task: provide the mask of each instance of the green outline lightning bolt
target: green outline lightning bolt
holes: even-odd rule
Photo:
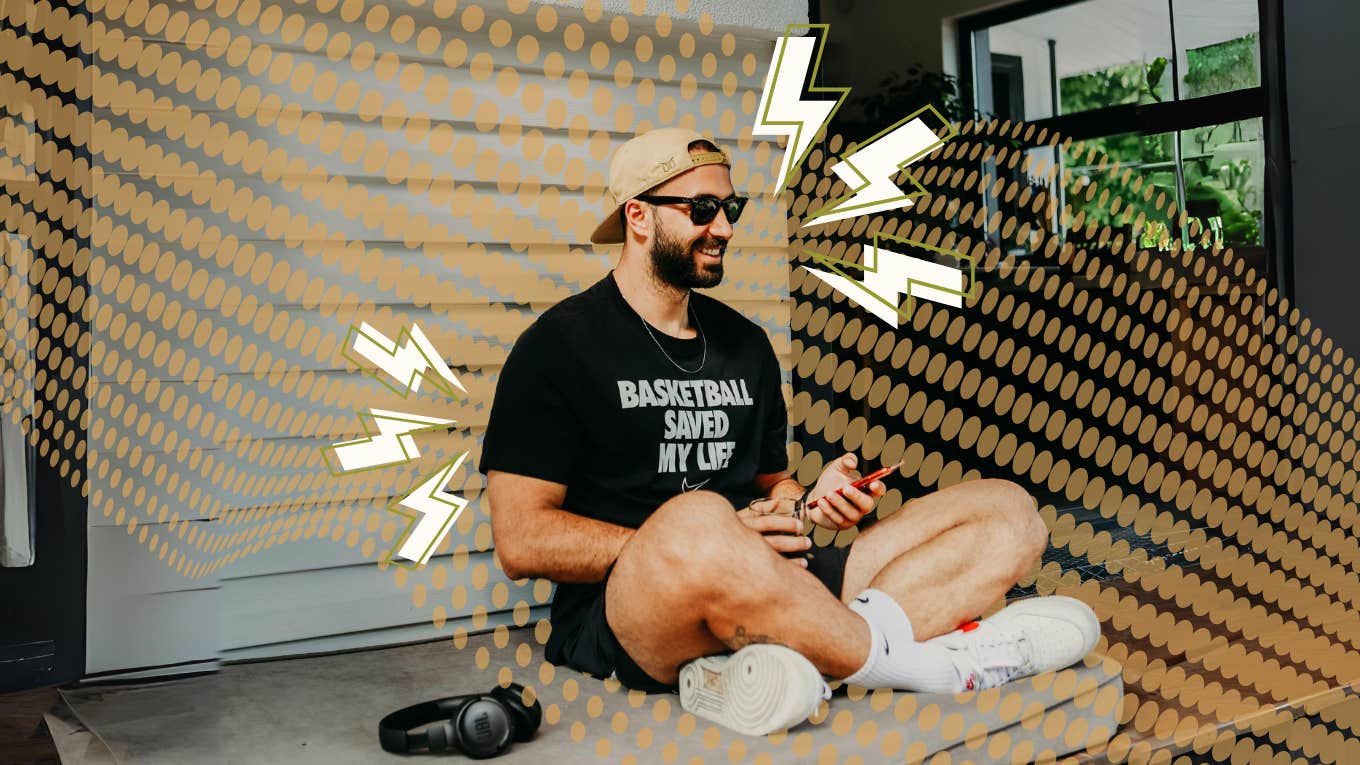
[[[785,135],[788,139],[780,171],[778,188],[782,190],[788,185],[793,168],[802,162],[816,136],[826,125],[845,100],[851,88],[816,87],[811,84],[816,80],[829,28],[827,24],[788,25],[785,37],[779,38],[766,79],[756,122],[752,132],[758,135]],[[823,94],[838,94],[834,101],[805,99],[803,94]],[[795,30],[810,30],[811,36],[794,36]],[[810,131],[807,125],[815,125]]]

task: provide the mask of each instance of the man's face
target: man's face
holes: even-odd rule
[[[723,275],[723,257],[727,243],[734,231],[723,210],[719,209],[717,216],[706,225],[697,225],[691,222],[687,205],[656,205],[654,231],[650,252],[654,275],[663,282],[680,289],[713,287],[721,282]],[[722,165],[706,165],[691,170],[650,192],[657,195],[689,197],[712,196],[722,200],[734,194],[728,168]]]

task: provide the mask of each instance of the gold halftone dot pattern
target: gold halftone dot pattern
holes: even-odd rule
[[[287,264],[280,261],[271,261],[264,253],[264,266],[251,269],[250,265],[250,261],[254,253],[247,249],[245,253],[228,253],[218,252],[216,256],[219,262],[229,259],[234,263],[237,271],[246,270],[250,270],[254,282],[257,286],[266,278],[270,278],[271,284],[276,281],[290,285],[301,282],[295,277],[290,278]],[[96,46],[98,41],[111,39],[116,42],[129,42],[131,38],[125,37],[114,31],[105,38],[96,37]],[[153,55],[157,49],[156,44],[146,43],[141,46],[143,53],[142,62],[148,61],[146,55]],[[299,321],[295,320],[291,325],[291,331],[286,333],[287,339],[291,340],[300,335],[301,326]],[[131,92],[132,89],[127,82],[119,84],[108,74],[102,76],[102,80],[116,87],[120,87]],[[170,273],[179,274],[173,268],[173,255],[170,255],[170,263],[157,270],[158,275],[172,274]],[[206,325],[200,322],[196,337],[205,336],[212,329],[210,325]],[[317,349],[318,354],[324,353],[320,349],[328,347],[329,343],[323,341],[334,340],[334,336],[330,337],[322,338],[323,342],[318,343],[313,347]],[[269,209],[268,199],[262,199],[258,201],[265,203],[262,205],[253,205],[252,210],[259,209],[267,213]],[[118,273],[115,269],[111,274],[105,276],[104,281],[111,286],[118,277]],[[522,324],[512,330],[501,334],[500,337],[505,338],[512,338],[522,326]],[[252,197],[247,193],[244,199],[234,198],[230,201],[243,204],[247,204],[252,201]],[[224,188],[230,190],[230,181],[225,182],[227,183],[219,182],[215,185],[220,194]],[[219,93],[217,100],[219,106],[223,106],[230,105],[230,100],[225,98]],[[120,141],[112,140],[113,144],[111,158],[115,159],[119,159],[119,154],[117,154],[117,145]],[[149,89],[138,89],[136,94],[141,95],[145,94],[143,101],[150,101]],[[295,218],[295,228],[300,229],[307,226],[307,221]],[[110,17],[116,17],[126,9],[120,8],[110,9]],[[171,171],[178,169],[174,166],[176,158],[172,155],[162,157],[172,164]],[[113,237],[115,241],[115,247],[121,242],[120,231],[115,230]],[[309,288],[312,292],[318,291],[319,280],[313,280],[309,283],[313,286]],[[175,128],[173,125],[168,125],[166,132],[172,137],[176,137]],[[211,418],[205,418],[203,430],[205,431],[209,430],[212,424]],[[240,130],[231,134],[228,141],[236,139],[244,135]],[[243,359],[252,355],[253,346],[247,346],[246,351],[242,356]],[[133,189],[129,186],[121,186],[125,195],[131,195]],[[243,50],[241,55],[246,56],[257,56],[262,49],[257,48],[253,53],[246,54]],[[218,282],[214,281],[208,289],[210,293],[216,291]],[[182,117],[188,117],[188,111],[179,106],[179,111]],[[551,295],[554,299],[566,295],[566,292],[558,292]],[[107,367],[111,367],[116,363],[116,359],[111,359],[105,362]],[[127,46],[120,46],[117,50],[120,55],[127,50]],[[149,124],[155,120],[155,115],[148,115],[147,118]],[[209,145],[205,145],[205,149],[211,152],[218,150]],[[576,212],[574,208],[566,210],[570,217],[580,217],[569,215]],[[747,69],[750,69],[751,60],[748,58],[745,63]],[[130,241],[135,245],[142,243],[135,238]],[[271,324],[271,328],[279,326],[279,322],[277,320]],[[167,257],[161,256],[159,262],[166,263]],[[268,266],[272,262],[276,262],[272,270],[268,270]],[[158,253],[154,251],[149,255],[153,258],[156,257]],[[128,165],[125,155],[122,159],[124,165]],[[115,102],[111,107],[116,111],[118,106]],[[572,175],[572,168],[568,166],[568,175]],[[361,197],[359,201],[364,202],[371,201]],[[248,310],[254,306],[247,305],[243,307]],[[257,327],[263,322],[257,319],[256,325]],[[164,77],[169,77],[174,72],[168,72]],[[405,317],[399,315],[394,318],[401,319],[405,319]],[[133,150],[139,149],[140,145],[134,145]],[[123,276],[123,283],[127,283],[127,277]],[[220,426],[215,435],[219,435],[221,430]],[[596,139],[601,135],[598,131],[595,135]],[[223,50],[232,50],[228,47],[224,46]],[[135,253],[129,253],[129,257],[135,256]],[[258,375],[259,369],[252,370]],[[349,296],[341,296],[342,301]],[[219,389],[213,388],[215,395]],[[205,174],[211,179],[211,173]],[[406,221],[399,219],[399,223],[403,223]],[[227,395],[231,396],[231,391],[227,391]],[[730,40],[724,44],[731,45]],[[162,59],[162,63],[170,59]],[[376,265],[381,266],[382,260]],[[113,139],[118,139],[116,133]],[[223,153],[225,157],[226,150],[224,148]],[[210,124],[207,127],[211,128],[214,126]],[[96,98],[99,92],[96,89]],[[238,112],[241,111],[238,103]],[[262,307],[263,310],[267,310],[267,307]],[[234,435],[230,432],[225,435]],[[222,55],[220,50],[217,55]],[[256,408],[261,411],[261,406]],[[113,439],[111,434],[108,439]],[[477,73],[474,71],[474,79]],[[599,144],[598,139],[594,143]],[[230,303],[226,305],[230,309]],[[228,478],[231,478],[229,470]],[[569,177],[568,186],[571,182]],[[491,386],[487,385],[488,391]],[[245,38],[238,38],[239,41]],[[147,270],[144,265],[143,270]],[[322,424],[332,424],[328,422]],[[143,64],[149,66],[152,64]],[[245,262],[241,263],[244,258]],[[487,155],[483,154],[483,158]],[[326,180],[323,176],[322,180]],[[195,273],[191,271],[187,273]],[[491,381],[493,385],[495,381]],[[173,64],[171,68],[173,71]],[[398,224],[391,224],[395,226]],[[248,371],[244,369],[241,371]]]
[[[849,389],[853,398],[995,460],[1027,484],[1043,486],[1197,559],[1225,580],[1221,585],[1134,550],[1051,506],[1042,509],[1053,530],[1053,542],[1125,576],[1165,602],[1164,610],[1046,565],[1037,576],[1039,592],[1082,587],[1114,627],[1188,660],[1173,668],[1126,643],[1110,643],[1110,653],[1126,660],[1126,680],[1162,694],[1125,708],[1136,732],[1183,740],[1206,720],[1239,720],[1261,703],[1193,672],[1195,663],[1269,701],[1292,699],[1330,686],[1310,673],[1337,680],[1346,674],[1345,644],[1355,636],[1343,604],[1354,587],[1343,562],[1354,554],[1353,542],[1333,524],[1350,518],[1343,493],[1355,488],[1354,473],[1307,444],[1267,408],[1280,404],[1305,433],[1354,433],[1354,419],[1326,400],[1321,414],[1300,409],[1278,383],[1269,388],[1262,382],[1277,374],[1317,401],[1320,384],[1302,379],[1301,368],[1311,355],[1283,331],[1275,334],[1287,354],[1301,349],[1295,367],[1267,347],[1258,355],[1242,328],[1254,323],[1270,333],[1277,324],[1262,308],[1278,301],[1231,253],[1192,254],[1174,249],[1170,261],[1149,263],[1149,254],[1113,240],[1105,264],[1097,255],[1048,242],[1067,272],[1049,273],[987,254],[998,274],[1024,290],[982,292],[969,307],[1011,323],[1023,343],[969,323],[970,314],[920,305],[910,328],[948,341],[942,345],[904,335],[876,342],[877,332],[857,339],[861,320],[800,304],[793,327],[848,349],[858,341],[864,368],[817,347],[794,347],[795,373]],[[799,396],[794,413],[807,428],[894,462],[904,449],[860,418]],[[1227,608],[1217,617],[1205,606],[1194,611],[1266,648],[1264,655],[1232,647],[1179,617],[1189,604],[1216,602]],[[964,476],[958,463],[914,447],[907,461],[924,485],[946,485]],[[1335,353],[1330,372],[1315,357],[1310,369],[1344,399],[1352,398],[1351,363]],[[983,422],[987,408],[1044,438],[1026,442]],[[1074,411],[1122,428],[1141,454],[1088,426]],[[1264,482],[1202,445],[1205,438],[1247,460],[1247,470],[1267,462]],[[912,235],[969,253],[969,243],[921,224]],[[1200,529],[1136,496],[1144,491],[1207,524]],[[795,273],[794,289],[827,298],[830,290]],[[906,383],[874,374],[874,362],[907,369]],[[1334,436],[1327,443],[1342,461],[1354,457],[1354,443]],[[918,174],[928,188],[951,175],[925,163]],[[1040,401],[1017,389],[1025,378],[1054,395]],[[934,197],[934,210],[967,215],[970,207]],[[936,154],[976,155],[979,143],[964,141]],[[1169,299],[1142,286],[1128,271],[1159,280]],[[1326,501],[1309,509],[1286,493],[1303,490]],[[1126,736],[1110,743],[1121,759],[1139,751]],[[1103,468],[1130,482],[1129,491],[1091,474]],[[1229,298],[1227,306],[1214,304],[1195,276]],[[1135,353],[1164,365],[1155,376],[1137,366]],[[1225,413],[1212,413],[1194,395],[1232,404]],[[1208,347],[1207,364],[1171,344],[1186,340],[1192,352]],[[1103,333],[1080,332],[1063,319],[1084,319]],[[964,191],[993,183],[973,172],[964,182]],[[1185,472],[1150,462],[1148,454],[1160,454]],[[1245,579],[1257,600],[1233,596]],[[803,468],[814,473],[821,459],[809,454]],[[1325,414],[1343,430],[1320,430]],[[1070,288],[1074,277],[1090,280],[1079,293]],[[1148,412],[1125,400],[1128,386]],[[931,397],[928,385],[942,386],[947,398]],[[1294,539],[1273,528],[1271,520],[1298,534]],[[1316,652],[1325,645],[1333,661],[1320,662]],[[992,362],[1000,375],[988,375],[979,360]],[[973,224],[998,229],[978,212]],[[991,195],[1014,194],[997,181]],[[1023,231],[1016,241],[1042,248]],[[1228,272],[1242,278],[1243,285],[1227,284]],[[1198,658],[1203,642],[1217,650]],[[1281,609],[1274,620],[1263,606]]]
[[[615,57],[615,46],[584,40],[588,27],[541,7],[534,26],[562,38],[520,36],[514,48],[520,64],[537,64],[575,100],[560,99],[482,54],[469,55],[468,38],[446,39],[448,27],[362,3],[316,4],[321,23],[257,3],[186,6],[116,2],[86,5],[91,21],[44,2],[10,14],[4,65],[32,79],[4,75],[11,116],[33,101],[60,110],[63,91],[91,99],[93,114],[40,117],[36,125],[91,153],[92,164],[30,131],[45,152],[37,164],[54,182],[5,189],[16,227],[38,232],[39,246],[73,255],[91,293],[71,310],[83,313],[91,329],[65,339],[89,352],[88,411],[94,505],[178,571],[201,578],[281,541],[325,537],[378,557],[399,530],[389,515],[349,505],[412,485],[417,468],[318,484],[316,450],[256,435],[256,429],[275,425],[286,436],[357,436],[352,409],[373,396],[371,387],[314,368],[333,359],[344,333],[318,329],[306,314],[406,325],[415,315],[371,300],[373,290],[452,320],[449,298],[482,303],[486,288],[514,282],[532,306],[554,302],[598,277],[601,268],[570,264],[586,252],[554,243],[584,237],[599,207],[604,175],[573,152],[587,153],[598,164],[610,151],[609,136],[590,122],[612,113],[617,131],[712,118],[709,128],[740,145],[734,176],[759,188],[772,169],[773,152],[735,127],[755,110],[756,58],[727,33],[710,45],[662,17],[634,42],[639,61],[655,60],[654,72]],[[516,625],[529,623],[529,603],[545,603],[547,589],[509,605],[514,588],[491,579],[490,526],[470,512],[460,520],[449,562],[412,576],[412,604],[432,608],[435,623],[470,610],[470,629],[486,629],[491,611],[509,609]],[[758,320],[786,326],[788,313],[771,298],[783,294],[783,216],[754,205],[743,223],[752,254],[735,273],[733,295]],[[476,217],[519,258],[459,236],[394,200],[289,152],[299,145],[335,155],[463,217]],[[495,364],[532,316],[491,301],[479,315],[479,332],[434,335],[437,345],[472,367]],[[465,277],[434,292],[427,271],[332,226],[330,216],[353,218]],[[515,26],[473,7],[436,3],[432,10],[500,49],[514,42]],[[361,36],[358,26],[467,70],[463,86],[419,63],[406,65]],[[344,68],[398,85],[400,97],[300,62],[299,47]],[[489,183],[537,215],[526,217],[488,203],[476,183]],[[471,83],[494,83],[497,95],[521,99],[513,114],[474,96]],[[457,131],[419,111],[422,99],[472,124]],[[476,444],[462,431],[425,448],[439,457]],[[721,90],[701,89],[695,75],[676,76],[676,59],[691,59]],[[465,375],[475,400],[489,400],[495,375]],[[638,27],[620,16],[607,23],[612,42],[628,42]],[[439,172],[410,162],[415,149],[466,174]],[[327,117],[328,107],[351,112],[380,133]],[[95,61],[91,67],[43,40],[77,45]],[[261,501],[242,509],[221,498],[217,486]],[[452,413],[475,427],[486,414],[473,404]],[[446,403],[427,398],[403,404],[450,413]],[[91,250],[76,247],[71,221],[80,221]],[[270,92],[264,81],[287,86],[300,101]],[[637,108],[614,95],[637,84]],[[587,3],[584,22],[601,21],[599,3]],[[585,46],[589,57],[568,67],[566,54]],[[526,4],[510,4],[492,13],[523,14]],[[655,117],[633,120],[632,111],[650,105]],[[590,121],[568,105],[589,101]],[[567,141],[547,141],[546,130],[567,132]],[[547,124],[531,129],[523,119],[534,113]],[[491,135],[501,146],[490,150],[477,134]],[[467,582],[450,588],[448,567]],[[601,73],[612,75],[612,88],[593,81]],[[712,19],[700,19],[700,36],[712,31]],[[535,162],[546,175],[519,172]]]
[[[431,337],[449,357],[471,367],[467,404],[425,398],[391,403],[458,419],[465,429],[421,443],[431,462],[472,448],[495,382],[494,365],[532,316],[484,296],[512,283],[526,305],[540,308],[593,281],[604,266],[580,243],[599,210],[610,135],[678,121],[738,138],[734,182],[756,190],[769,186],[778,152],[749,136],[760,57],[702,18],[696,28],[586,3],[580,15],[548,6],[433,3],[429,8],[319,2],[305,11],[255,3],[11,4],[0,40],[4,190],[0,217],[33,248],[30,312],[51,341],[35,336],[33,442],[102,512],[175,570],[202,577],[280,542],[325,537],[376,559],[389,550],[399,525],[371,501],[414,486],[419,465],[335,479],[322,475],[315,448],[257,434],[267,426],[284,436],[357,437],[354,413],[374,392],[354,376],[327,372],[354,318],[393,328],[430,315],[447,324]],[[797,377],[851,395],[855,409],[797,396],[791,412],[796,425],[874,460],[906,459],[910,477],[929,489],[995,471],[1130,529],[1187,561],[1173,565],[1046,501],[1054,544],[1121,578],[1100,583],[1048,562],[1023,584],[1085,598],[1107,622],[1103,650],[1125,663],[1124,731],[1108,745],[1111,760],[1148,761],[1148,732],[1190,746],[1184,760],[1238,761],[1306,750],[1322,728],[1273,703],[1336,685],[1352,665],[1355,454],[1354,365],[1229,252],[1148,254],[1108,231],[1087,252],[996,209],[998,199],[1049,210],[1047,196],[977,168],[1030,161],[995,141],[1033,127],[978,124],[912,170],[930,192],[910,214],[844,220],[820,241],[840,257],[871,231],[905,234],[972,254],[991,271],[980,294],[960,312],[921,303],[909,327],[889,333],[795,269],[792,307],[783,306],[788,216],[772,201],[747,211],[725,294],[755,319],[811,337],[778,346]],[[534,642],[545,643],[549,627],[529,611],[549,598],[543,583],[493,581],[490,529],[481,505],[463,515],[442,559],[419,573],[392,572],[440,629],[458,614],[454,646],[509,611],[492,636],[504,670],[517,670],[598,718],[619,704],[581,693],[571,673],[531,664],[533,647],[502,629],[535,623]],[[925,757],[910,729],[945,731],[1020,762],[1043,756],[1030,742],[970,731],[969,716],[911,707],[911,696],[874,696],[893,706],[904,731],[873,731],[842,709],[825,721],[838,736],[880,740],[883,757]],[[587,742],[602,758],[616,758],[625,741],[674,761],[680,735],[733,762],[770,756],[656,700],[652,727]],[[1019,696],[976,698],[1072,747],[1086,740],[1076,723],[1024,709]],[[841,193],[815,150],[788,209],[795,217]],[[939,226],[939,218],[1028,246],[1048,259],[1041,269]],[[1103,180],[1075,189],[1111,211],[1132,209],[1108,189],[1154,190],[1113,165]],[[838,750],[804,733],[770,739],[803,758],[838,761]],[[473,240],[419,211],[418,199],[447,216],[477,220],[499,247]],[[380,193],[310,156],[318,151],[390,184]],[[791,446],[790,458],[806,483],[822,468],[822,455]],[[1352,732],[1347,700],[1307,709]],[[475,331],[460,327],[454,301],[479,304]],[[816,531],[818,543],[847,544],[855,534]],[[908,498],[895,488],[878,513],[896,512]],[[92,67],[56,48],[56,40],[90,54]],[[80,114],[61,94],[90,99],[95,113]],[[466,472],[456,477],[474,501],[480,488]],[[1164,197],[1155,204],[1166,223],[1179,217]],[[422,57],[409,61],[389,50],[413,44]],[[369,240],[399,242],[421,261]],[[226,503],[217,488],[228,487],[247,507]],[[1345,761],[1334,744],[1323,761]]]

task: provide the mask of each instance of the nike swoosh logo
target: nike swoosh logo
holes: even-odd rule
[[[866,597],[858,597],[857,596],[856,601],[862,603],[868,603],[869,599]]]
[[[884,652],[885,656],[890,654],[890,644],[885,637],[884,641],[885,643],[885,648]]]
[[[688,485],[687,477],[682,477],[682,481],[681,492],[687,492],[697,490],[707,484],[711,479],[707,479],[693,486]]]

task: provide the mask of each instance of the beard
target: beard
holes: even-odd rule
[[[707,288],[718,285],[723,277],[723,263],[699,266],[696,249],[712,246],[725,247],[725,241],[704,237],[688,244],[673,236],[665,228],[658,226],[650,252],[654,275],[662,282],[679,289]]]

